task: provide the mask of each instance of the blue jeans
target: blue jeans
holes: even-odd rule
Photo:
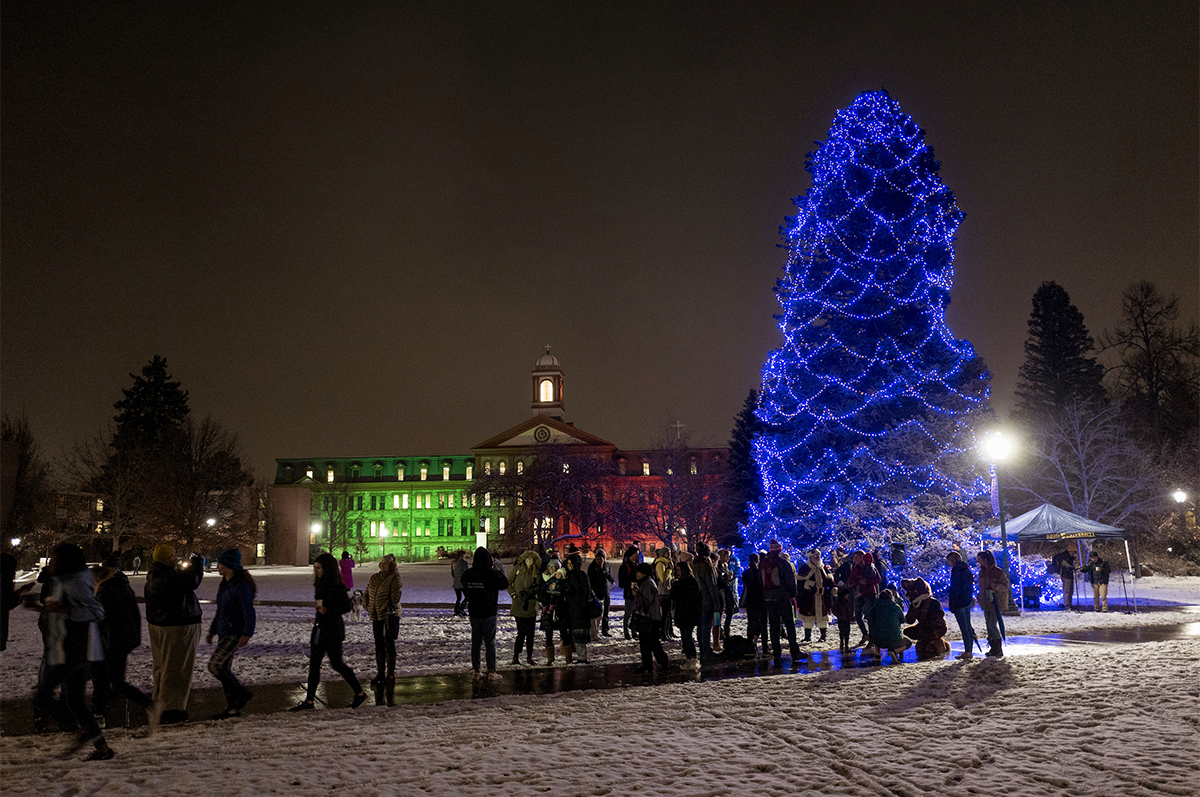
[[[496,614],[489,617],[470,617],[471,633],[471,654],[472,668],[476,671],[480,670],[480,645],[485,646],[487,671],[493,673],[496,669],[496,653],[495,640],[497,624]]]
[[[952,610],[961,632],[965,651],[969,652],[973,650],[976,637],[971,624],[971,606],[968,606]]]

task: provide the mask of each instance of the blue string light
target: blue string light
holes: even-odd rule
[[[836,530],[853,517],[885,539],[890,507],[897,508],[926,493],[962,502],[987,494],[987,483],[976,466],[974,425],[988,409],[990,374],[967,340],[956,340],[944,323],[953,276],[953,240],[963,214],[938,175],[939,164],[924,141],[924,133],[885,91],[864,93],[837,115],[826,139],[806,161],[814,182],[781,229],[789,253],[784,276],[776,285],[784,343],[766,360],[758,416],[767,428],[754,444],[765,493],[752,509],[747,528],[751,542],[775,537],[801,549],[834,541],[853,542]],[[863,513],[864,502],[884,511]]]

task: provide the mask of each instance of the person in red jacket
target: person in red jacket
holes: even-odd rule
[[[854,617],[862,634],[862,638],[855,647],[863,646],[869,642],[869,634],[865,618],[869,613],[879,594],[880,576],[870,553],[857,550],[852,553],[852,566],[846,583],[854,595]]]

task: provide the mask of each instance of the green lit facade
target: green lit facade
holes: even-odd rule
[[[473,549],[481,541],[479,509],[471,506],[467,492],[471,484],[475,458],[470,454],[369,458],[279,459],[272,491],[277,495],[295,490],[298,506],[308,505],[311,523],[309,544],[329,548],[331,528],[334,547],[353,548],[354,541],[361,539],[367,550],[366,557],[375,560],[389,553],[404,561],[435,559],[439,547],[451,550],[462,548]]]

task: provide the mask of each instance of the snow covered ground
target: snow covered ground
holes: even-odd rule
[[[113,729],[107,733],[118,758],[101,764],[58,760],[69,739],[62,734],[0,738],[0,785],[5,795],[308,794],[615,795],[648,790],[661,794],[874,795],[1200,795],[1195,758],[1200,746],[1200,640],[1057,649],[999,660],[913,662],[862,669],[542,696],[529,695],[431,705],[252,716],[224,723],[200,722],[170,727],[147,739],[144,729]],[[234,666],[246,683],[298,683],[304,679],[311,608],[261,606],[257,635]],[[463,671],[468,657],[468,624],[445,609],[407,609],[402,621],[399,670],[405,674]],[[1120,625],[1176,624],[1200,620],[1195,606],[1138,615],[1040,612],[1009,619],[1008,632],[1015,635]],[[29,694],[41,649],[32,612],[14,610],[9,650],[0,656],[0,682],[5,699]],[[309,600],[312,578],[305,568],[255,569],[261,600]],[[452,602],[443,566],[417,565],[403,569],[407,602]],[[1141,579],[1138,596],[1161,602],[1200,604],[1200,579]],[[369,625],[348,623],[347,661],[362,675],[373,669]],[[590,647],[588,657],[600,662],[634,661],[637,646],[622,640]],[[131,657],[131,681],[149,687],[149,652],[144,646]],[[212,649],[202,643],[195,678],[196,687],[216,686],[203,667]],[[509,618],[500,624],[500,651],[510,650],[515,627]],[[201,595],[215,594],[216,578],[206,578]]]

